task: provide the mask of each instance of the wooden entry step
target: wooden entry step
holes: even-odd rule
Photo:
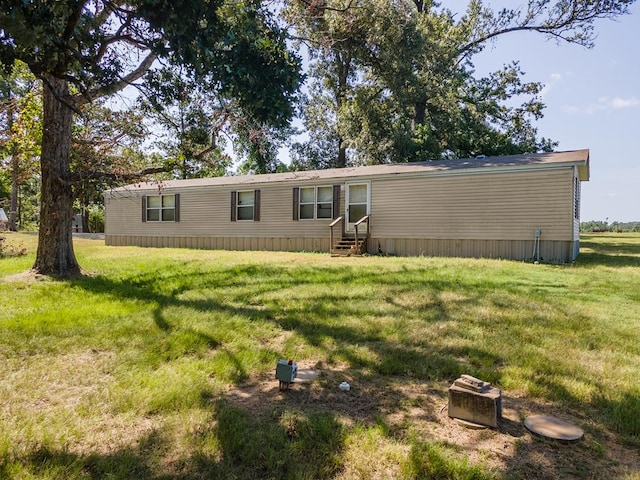
[[[331,250],[331,255],[336,257],[341,256],[362,256],[363,253],[366,253],[366,239],[359,239],[357,245],[354,238],[342,238],[334,243]]]

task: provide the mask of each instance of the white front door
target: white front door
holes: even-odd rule
[[[370,214],[370,182],[356,182],[352,183],[346,182],[346,194],[345,198],[346,210],[346,232],[355,232],[354,224],[364,217]],[[365,222],[358,227],[358,233],[367,233],[369,223]]]

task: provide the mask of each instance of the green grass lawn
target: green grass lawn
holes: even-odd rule
[[[592,478],[640,478],[640,472],[610,452],[640,453],[640,234],[583,235],[581,256],[574,265],[546,265],[479,259],[366,257],[335,259],[323,254],[207,251],[104,246],[102,241],[75,239],[76,254],[87,275],[66,282],[20,276],[33,264],[36,237],[9,233],[7,242],[27,248],[27,256],[0,259],[0,413],[0,478],[115,478],[457,478]],[[502,388],[505,406],[520,405],[520,413],[555,413],[577,422],[586,432],[584,442],[568,447],[532,439],[515,420],[497,430],[458,434],[473,441],[473,448],[445,435],[458,427],[443,420],[447,386],[462,373],[478,376]],[[311,386],[294,385],[289,392],[279,393],[272,374],[279,357],[316,367],[324,374]],[[499,458],[480,441],[509,444],[508,453]],[[336,385],[348,378],[353,391],[340,397]],[[574,466],[576,456],[589,459],[585,466]]]

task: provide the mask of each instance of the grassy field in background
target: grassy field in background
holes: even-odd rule
[[[76,254],[87,275],[63,282],[23,275],[33,265],[36,236],[7,234],[7,242],[28,249],[26,257],[0,258],[0,478],[156,478],[469,478],[617,478],[640,478],[640,470],[620,467],[621,458],[610,452],[640,454],[640,234],[583,235],[581,256],[574,265],[550,265],[482,259],[365,257],[332,259],[327,254],[208,251],[105,246],[100,240],[75,239]],[[523,411],[556,412],[576,421],[586,432],[584,442],[561,448],[528,437],[518,423],[475,434],[473,448],[441,435],[453,430],[441,417],[447,386],[462,373],[473,374],[502,388],[505,404],[520,402]],[[278,358],[290,358],[325,372],[312,387],[296,385],[288,392],[266,391]],[[499,462],[481,440],[510,446]],[[354,390],[341,397],[334,387],[347,378]],[[532,453],[538,444],[549,455],[543,458]],[[586,466],[574,465],[576,457],[590,459]]]

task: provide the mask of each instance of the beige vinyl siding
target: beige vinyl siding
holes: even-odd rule
[[[573,206],[574,210],[573,221],[573,238],[575,241],[579,241],[580,235],[580,220],[582,188],[581,183],[579,179],[579,172],[577,167],[575,167],[574,172],[574,190],[578,190],[573,192]],[[576,207],[578,215],[576,217],[575,212]]]
[[[487,240],[531,240],[535,229],[542,229],[542,240],[573,241],[575,225],[573,215],[573,169],[511,173],[463,175],[438,175],[404,178],[400,176],[371,180],[371,235],[377,238],[478,239]],[[181,193],[180,222],[141,222],[141,199],[143,191],[118,192],[111,197],[107,196],[107,234],[141,236],[189,236],[291,238],[322,238],[328,235],[329,219],[293,221],[293,183],[277,184],[255,184],[252,189],[261,189],[260,221],[231,221],[231,191],[241,189],[230,186],[214,186],[184,189],[164,193]],[[344,191],[341,191],[341,214],[344,214]]]
[[[572,192],[573,170],[568,168],[563,170],[537,171],[516,174],[510,173],[470,175],[435,176],[420,178],[375,180],[372,185],[372,236],[380,238],[478,239],[487,240],[519,240],[532,239],[536,228],[542,230],[542,240],[572,240]]]
[[[293,187],[298,185],[288,184],[255,184],[250,187],[226,186],[214,186],[165,191],[166,194],[180,193],[180,222],[142,222],[141,213],[143,192],[130,191],[127,197],[121,190],[107,199],[106,231],[108,235],[151,236],[169,237],[174,236],[188,236],[290,238],[328,238],[328,228],[333,219],[293,220]],[[261,190],[260,211],[260,221],[231,221],[231,192],[253,190]],[[332,183],[319,185],[333,186]]]
[[[137,245],[151,247],[176,247],[237,250],[298,251],[329,251],[329,229],[332,219],[293,220],[293,188],[301,187],[342,185],[339,214],[344,216],[345,182],[371,182],[371,236],[368,241],[368,251],[402,255],[458,256],[525,259],[533,258],[535,230],[542,230],[540,246],[542,261],[566,262],[574,259],[579,222],[574,216],[574,177],[576,170],[573,166],[550,166],[543,168],[492,171],[486,170],[354,176],[348,178],[305,178],[282,181],[205,185],[177,184],[175,188],[165,188],[164,194],[180,193],[180,222],[142,222],[142,195],[158,193],[153,190],[121,189],[106,193],[106,242],[110,245]],[[260,221],[231,221],[231,191],[250,191],[260,189]]]

